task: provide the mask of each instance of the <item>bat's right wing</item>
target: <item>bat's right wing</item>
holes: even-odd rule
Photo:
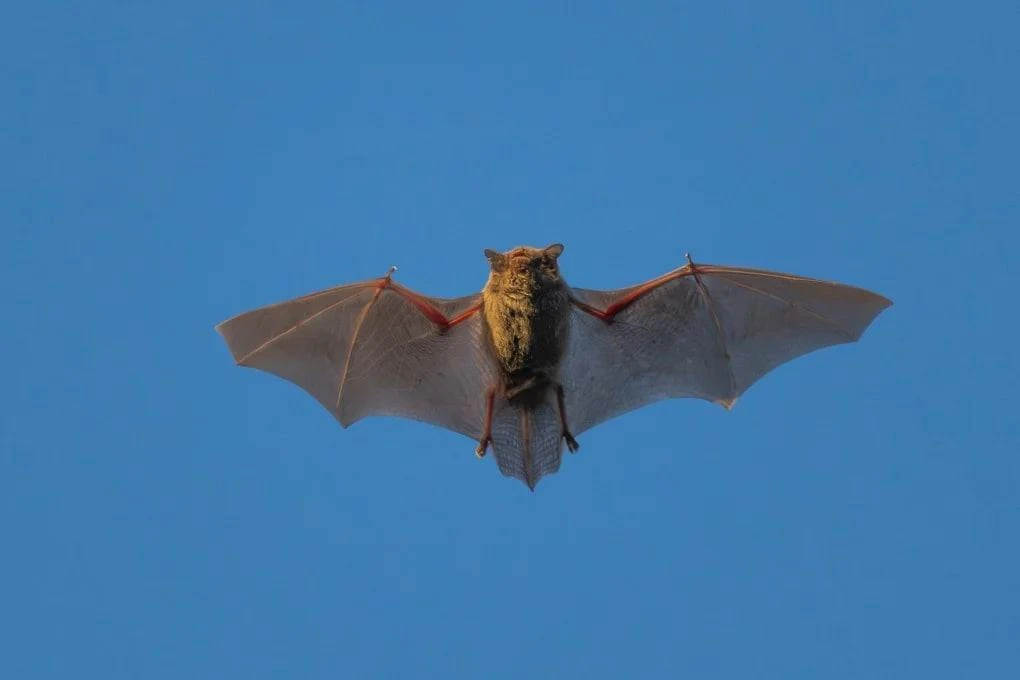
[[[388,277],[338,287],[239,315],[217,326],[238,364],[270,372],[300,386],[320,402],[345,427],[369,415],[394,415],[431,423],[478,439],[483,433],[487,392],[495,380],[495,366],[484,348],[479,294],[451,300],[422,296],[394,282]]]
[[[659,278],[631,288],[615,291],[575,290],[570,342],[561,377],[565,392],[565,412],[575,435],[612,417],[664,398],[693,397],[713,401],[729,408],[744,391],[773,368],[796,357],[827,346],[856,341],[872,321],[891,301],[860,288],[780,273],[713,265],[689,264]]]

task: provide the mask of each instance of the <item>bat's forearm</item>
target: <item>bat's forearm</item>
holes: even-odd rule
[[[600,309],[572,297],[572,303],[579,309],[590,315],[607,323],[612,323],[617,314],[638,300],[645,295],[669,282],[695,273],[693,266],[689,265],[670,272],[636,287],[615,301],[604,309]]]
[[[432,322],[443,331],[447,330],[465,321],[481,310],[481,304],[476,305],[449,319],[425,297],[393,282],[388,276],[379,283],[380,289],[388,288],[413,304]]]

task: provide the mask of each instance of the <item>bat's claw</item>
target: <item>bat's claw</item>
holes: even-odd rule
[[[488,447],[491,442],[491,438],[487,437],[481,440],[475,450],[475,454],[477,458],[481,459],[485,457],[486,453]]]
[[[564,430],[563,437],[567,447],[570,453],[576,453],[580,447],[578,443],[574,438],[570,432]]]

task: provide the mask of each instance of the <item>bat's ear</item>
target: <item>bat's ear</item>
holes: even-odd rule
[[[544,253],[545,253],[554,258],[558,258],[562,253],[564,249],[563,244],[555,243],[548,246],[544,249]]]
[[[499,252],[489,249],[485,249],[484,253],[494,271],[502,271],[506,266],[506,256]]]

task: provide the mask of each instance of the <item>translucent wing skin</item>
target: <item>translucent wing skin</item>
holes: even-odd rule
[[[681,397],[694,397],[714,401],[728,408],[756,381],[782,363],[823,347],[856,341],[879,313],[892,303],[886,298],[860,288],[768,271],[711,265],[688,265],[647,283],[617,291],[571,289],[575,299],[569,345],[560,377],[565,389],[566,413],[575,435],[613,417],[658,400]]]
[[[388,277],[337,287],[286,302],[251,311],[225,321],[217,327],[238,364],[270,372],[300,386],[318,400],[345,427],[369,415],[394,415],[431,423],[477,439],[484,428],[486,393],[496,379],[496,368],[484,345],[479,295],[450,299],[425,297],[395,283]]]
[[[494,455],[501,473],[506,476],[518,479],[533,490],[541,478],[559,471],[562,458],[563,439],[562,428],[553,390],[549,388],[542,399],[537,401],[533,408],[516,407],[503,398],[497,398],[494,410],[491,432]]]

